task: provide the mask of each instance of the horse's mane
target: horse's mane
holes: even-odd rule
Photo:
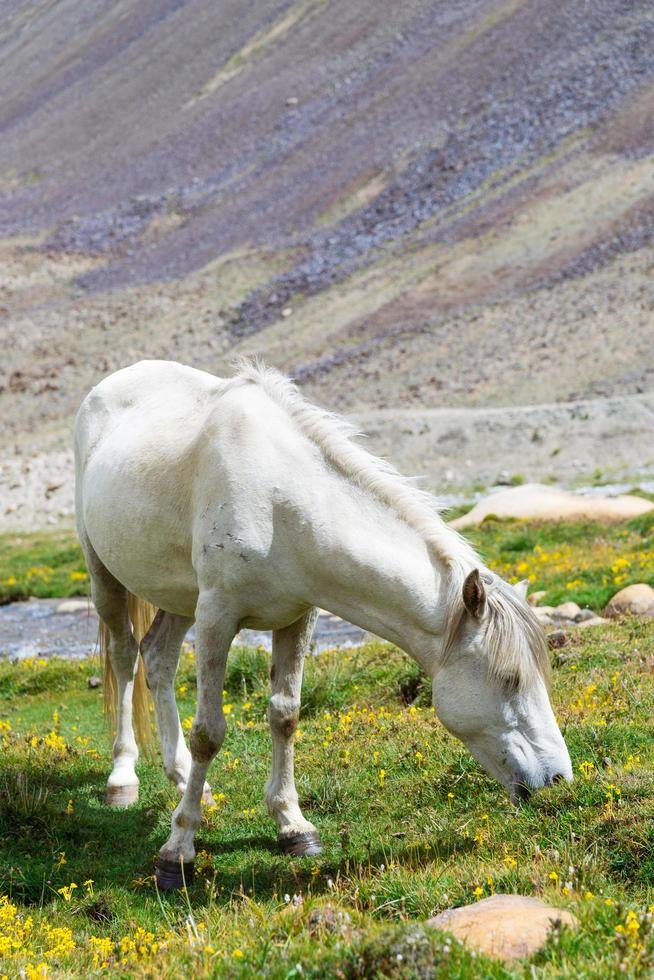
[[[444,603],[449,612],[444,649],[450,650],[461,627],[465,612],[462,597],[463,583],[468,572],[477,567],[485,568],[475,550],[460,534],[446,524],[441,516],[443,507],[433,495],[418,488],[413,479],[403,476],[387,461],[372,454],[354,440],[361,434],[348,421],[309,402],[290,379],[256,359],[240,358],[236,363],[237,376],[234,380],[255,383],[292,418],[304,435],[313,442],[336,469],[393,511],[405,523],[419,533],[430,549],[448,568]],[[529,607],[507,583],[487,572],[495,586],[488,591],[489,616],[485,644],[489,656],[491,672],[500,679],[514,682],[521,687],[528,685],[536,671],[546,676],[549,669],[549,660],[541,626]]]
[[[485,589],[488,612],[483,646],[488,658],[491,676],[512,689],[518,690],[528,688],[539,675],[549,684],[551,667],[546,639],[542,626],[531,608],[512,586],[491,572],[484,570],[481,574]],[[448,620],[443,651],[443,663],[453,652],[466,622],[466,612],[462,600],[454,606],[455,612]]]

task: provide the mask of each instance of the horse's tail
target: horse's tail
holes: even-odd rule
[[[140,748],[146,751],[152,741],[154,732],[150,698],[142,659],[139,652],[132,699],[132,722],[136,738]],[[100,619],[98,643],[100,654],[104,661],[104,670],[103,691],[105,716],[108,720],[111,732],[115,735],[117,724],[117,712],[118,690],[116,678],[108,651],[109,645],[109,632],[104,622]],[[128,615],[136,641],[140,643],[155,617],[156,609],[153,605],[128,592]]]

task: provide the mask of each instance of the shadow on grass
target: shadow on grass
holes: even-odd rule
[[[73,882],[79,885],[90,878],[99,885],[129,885],[137,874],[148,874],[147,862],[150,855],[148,844],[153,828],[152,810],[144,805],[122,810],[111,809],[104,804],[105,771],[94,766],[76,765],[74,769],[58,769],[56,765],[29,769],[24,764],[9,762],[0,775],[0,890],[26,903],[43,902],[55,897],[58,888]]]
[[[45,767],[26,773],[24,765],[9,764],[0,777],[0,891],[27,904],[47,905],[54,900],[62,901],[57,890],[75,881],[79,896],[83,896],[83,884],[92,878],[95,892],[110,896],[115,904],[118,892],[131,892],[137,902],[151,901],[155,893],[151,880],[156,854],[169,833],[170,802],[159,785],[144,794],[142,801],[125,810],[108,808],[104,802],[105,772],[96,766],[78,765],[71,772]],[[291,859],[280,851],[272,821],[269,835],[258,827],[246,834],[226,814],[223,826],[201,827],[195,846],[208,852],[213,866],[198,873],[186,896],[173,894],[168,901],[201,905],[207,902],[207,880],[213,884],[215,903],[228,904],[234,895],[253,894],[260,900],[300,892],[318,895],[328,890],[328,879],[388,863],[390,851],[394,860],[407,867],[416,867],[434,859],[446,863],[467,848],[465,842],[453,837],[435,841],[428,855],[420,853],[416,847],[397,840],[371,841],[359,835],[356,840],[342,840],[333,822],[325,823],[325,853],[317,863],[315,858]]]

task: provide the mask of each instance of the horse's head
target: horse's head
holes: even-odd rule
[[[443,652],[436,665],[433,680],[433,703],[439,717],[447,729],[460,739],[490,774],[508,788],[514,801],[527,797],[532,789],[540,788],[560,779],[572,780],[572,769],[569,754],[551,708],[547,687],[549,668],[548,652],[542,629],[520,590],[487,573],[474,570],[467,577],[456,597],[450,597],[459,611],[451,621]]]

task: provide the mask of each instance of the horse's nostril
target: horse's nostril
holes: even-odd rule
[[[564,781],[565,777],[562,773],[555,773],[551,778],[551,782],[553,783],[557,783],[563,781]]]
[[[532,791],[525,783],[520,783],[515,785],[515,790],[514,790],[516,798],[522,801],[526,801],[529,800]]]

